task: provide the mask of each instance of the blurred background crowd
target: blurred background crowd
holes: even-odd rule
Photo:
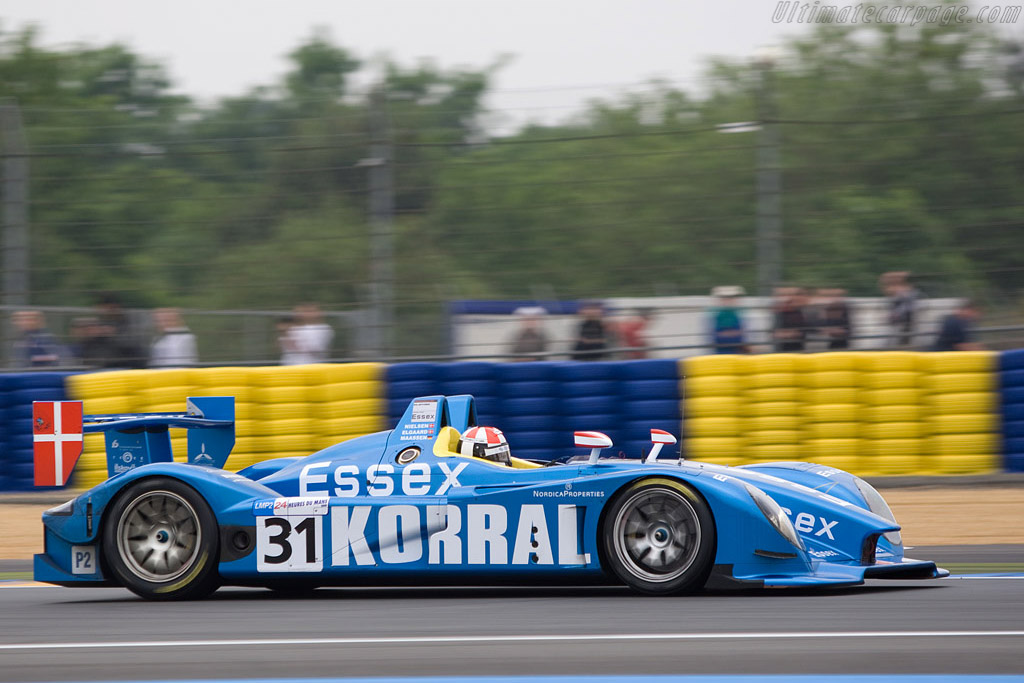
[[[91,369],[111,369],[193,367],[201,364],[196,337],[186,324],[181,311],[176,308],[160,308],[131,317],[115,296],[106,296],[97,306],[94,314],[70,318],[68,337],[62,338],[48,329],[44,312],[33,309],[18,310],[11,316],[15,335],[10,354],[11,368],[80,367]],[[280,365],[292,365],[330,361],[334,330],[324,322],[318,304],[305,303],[296,306],[291,314],[280,316],[276,326]]]
[[[705,339],[693,345],[658,346],[648,330],[659,309],[651,307],[609,311],[601,300],[579,301],[569,338],[561,338],[546,328],[547,308],[537,305],[517,307],[509,315],[517,327],[502,349],[492,349],[493,357],[514,362],[567,358],[580,361],[649,358],[656,349],[660,356],[683,356],[697,352],[712,353],[803,352],[850,349],[857,339],[856,316],[843,288],[775,287],[769,313],[770,327],[756,332],[746,320],[743,286],[725,285],[712,288],[713,304],[703,317]],[[32,309],[16,310],[11,317],[16,334],[10,352],[11,368],[82,367],[91,369],[192,367],[202,365],[197,340],[178,308],[159,308],[130,317],[114,294],[103,297],[91,315],[70,317],[68,336],[62,337],[49,331],[43,311]],[[976,338],[973,325],[979,314],[977,305],[968,299],[955,300],[931,331],[918,329],[918,309],[925,303],[906,272],[888,272],[878,279],[884,298],[885,333],[870,346],[874,348],[953,350],[977,350],[985,347]],[[295,306],[290,314],[280,316],[275,324],[278,357],[261,361],[290,365],[341,360],[343,352],[334,347],[335,330],[325,320],[318,304],[310,302]]]

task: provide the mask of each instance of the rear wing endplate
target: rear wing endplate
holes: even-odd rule
[[[223,467],[235,443],[234,397],[189,397],[184,412],[95,415],[83,416],[82,401],[50,401],[33,403],[34,478],[36,486],[62,486],[67,483],[83,448],[83,434],[104,432],[109,477],[152,463],[173,461],[169,428],[183,428],[187,430],[187,461],[191,464]]]

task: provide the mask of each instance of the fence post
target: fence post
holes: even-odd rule
[[[370,253],[371,305],[374,329],[371,336],[374,341],[373,349],[378,356],[384,357],[390,354],[393,328],[393,283],[394,279],[393,250],[394,181],[390,124],[387,109],[387,92],[383,86],[372,94],[370,115],[372,139],[371,157],[367,162],[369,167],[370,220],[371,230]]]
[[[0,102],[0,140],[2,144],[3,164],[2,210],[3,222],[3,304],[7,306],[28,306],[29,299],[28,183],[28,149],[18,105],[14,100],[7,99]],[[2,324],[4,342],[2,356],[6,359],[14,332],[9,314],[5,315]]]
[[[757,180],[756,184],[757,200],[757,283],[759,296],[771,296],[773,288],[779,284],[782,278],[782,218],[781,214],[782,186],[779,145],[779,129],[775,117],[774,99],[772,89],[773,61],[766,57],[757,60],[756,65],[758,71],[757,104],[760,123],[757,146]]]

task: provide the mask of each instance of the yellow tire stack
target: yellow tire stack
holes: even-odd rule
[[[744,416],[745,456],[748,462],[757,462],[800,459],[799,445],[802,437],[803,421],[801,406],[801,355],[782,353],[747,357],[745,364],[746,374],[744,378],[746,411]]]
[[[684,361],[683,410],[687,457],[730,464],[780,460],[804,460],[842,469],[864,476],[921,474],[976,474],[996,471],[999,466],[999,428],[997,412],[996,355],[988,352],[956,352],[946,353],[887,351],[879,352],[838,352],[800,355],[774,354],[747,357],[711,356],[691,358]]]
[[[857,470],[862,446],[862,408],[860,400],[862,376],[859,365],[862,354],[858,352],[836,352],[800,356],[802,390],[799,396],[804,417],[803,438],[798,458],[846,470]]]
[[[160,369],[141,371],[142,387],[135,392],[135,412],[165,413],[180,412],[186,410],[185,399],[192,394],[193,387],[190,369]],[[187,440],[185,429],[170,429],[172,453],[177,461],[184,462],[186,458]]]
[[[311,403],[313,446],[317,450],[363,435],[387,429],[383,379],[385,366],[377,363],[353,363],[341,365],[327,364],[310,367],[316,382],[311,388],[309,396]]]
[[[682,361],[680,371],[683,378],[680,393],[683,398],[682,412],[684,416],[683,429],[684,438],[683,453],[688,458],[725,465],[739,465],[745,462],[744,424],[741,418],[745,413],[745,399],[743,385],[747,357],[724,354],[688,358]]]
[[[922,459],[925,432],[921,402],[921,385],[924,379],[922,371],[922,358],[925,354],[900,351],[864,353],[862,367],[864,371],[863,397],[865,405],[863,410],[865,446],[858,474],[871,475],[896,475],[920,472],[927,467]]]
[[[314,451],[310,399],[311,365],[250,368],[249,381],[253,389],[253,399],[255,414],[251,422],[251,457],[256,461],[277,457],[308,455]]]
[[[194,385],[192,396],[233,396],[235,400],[235,424],[236,438],[235,445],[225,467],[232,470],[238,470],[256,462],[258,457],[253,449],[253,436],[255,429],[258,405],[254,402],[255,389],[250,382],[251,367],[216,367],[190,370]]]
[[[69,376],[68,383],[70,397],[84,400],[84,414],[143,412],[183,412],[188,396],[235,396],[236,443],[225,469],[238,470],[268,458],[306,455],[338,442],[387,428],[385,416],[383,365],[370,363],[289,366],[116,371]],[[80,488],[90,487],[108,478],[103,436],[98,434],[86,437],[86,448],[75,474],[74,485]],[[187,450],[185,430],[171,430],[172,446],[177,460],[185,461]]]
[[[83,413],[89,415],[137,412],[136,391],[143,386],[146,371],[127,370],[73,375],[67,377],[68,398],[80,398],[83,402]],[[105,452],[104,437],[102,433],[87,434],[84,439],[84,449],[72,476],[72,482],[76,487],[87,488],[107,480],[107,464]]]
[[[1000,443],[996,410],[997,403],[996,354],[984,351],[972,352],[928,353],[922,360],[926,367],[924,404],[926,408],[927,448],[924,464],[929,471],[938,474],[973,474],[990,472],[998,468],[1000,463],[999,453]]]

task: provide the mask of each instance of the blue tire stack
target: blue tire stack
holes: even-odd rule
[[[547,461],[570,453],[572,448],[571,433],[567,437],[560,418],[560,400],[557,370],[559,364],[551,362],[521,362],[495,365],[500,395],[500,401],[491,423],[485,421],[490,417],[479,411],[479,421],[483,424],[492,424],[505,432],[514,456],[522,458]]]
[[[475,396],[479,423],[500,426],[494,422],[500,414],[501,406],[500,382],[497,377],[497,364],[481,362],[447,363],[414,362],[389,365],[386,372],[389,429],[394,427],[403,414],[411,400],[419,396],[469,394]]]
[[[1008,351],[1001,354],[999,374],[1002,412],[1004,443],[1004,468],[1008,471],[1024,471],[1024,349]]]
[[[0,491],[23,491],[33,489],[32,401],[65,400],[64,379],[67,373],[39,372],[0,375]]]
[[[387,373],[389,416],[393,427],[411,401],[416,396],[470,394],[476,398],[479,424],[496,426],[504,432],[516,457],[543,461],[587,452],[573,448],[573,431],[601,431],[611,437],[615,445],[607,455],[619,453],[631,458],[640,458],[651,450],[650,428],[661,428],[678,436],[681,418],[677,361],[671,360],[639,360],[614,362],[436,363],[406,363],[389,366]],[[664,449],[662,457],[670,458],[679,451],[677,447]]]
[[[405,363],[388,365],[385,376],[388,407],[388,418],[387,429],[393,429],[403,414],[411,400],[419,396],[442,394],[440,376],[442,365],[437,363],[419,362]]]
[[[636,458],[638,454],[629,453],[623,443],[623,421],[618,393],[620,383],[616,373],[618,364],[613,362],[563,362],[557,366],[559,431],[558,445],[562,447],[559,455],[589,453],[586,449],[574,449],[573,436],[574,431],[596,431],[604,433],[612,439],[615,446],[604,453],[605,457],[623,452]]]
[[[650,430],[656,428],[669,432],[680,440],[680,444],[664,447],[658,458],[665,459],[677,458],[681,444],[681,399],[679,391],[679,365],[677,360],[638,360],[615,363],[615,374],[619,382],[617,397],[621,419],[616,446],[630,457],[640,457],[651,451]]]

